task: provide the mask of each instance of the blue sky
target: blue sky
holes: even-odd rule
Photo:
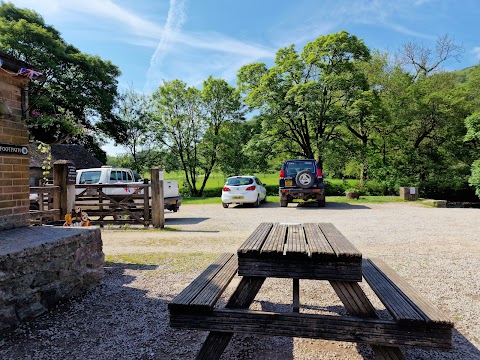
[[[317,1],[311,0],[284,1],[280,0],[245,0],[239,1],[217,0],[80,0],[12,0],[16,6],[33,9],[43,16],[47,24],[53,25],[66,41],[85,53],[94,54],[119,66],[122,73],[118,83],[121,88],[132,86],[139,91],[151,93],[165,80],[180,79],[191,85],[198,86],[210,75],[223,78],[235,85],[236,71],[244,64],[259,61],[271,64],[278,48],[294,44],[299,52],[306,43],[315,39],[319,36],[345,30],[363,39],[368,48],[396,53],[403,43],[414,40],[432,49],[438,37],[447,34],[465,47],[461,63],[452,60],[443,66],[448,70],[463,68],[479,64],[480,58],[480,3],[476,0],[455,1],[451,0],[330,0]],[[114,147],[108,147],[108,154],[114,154]]]

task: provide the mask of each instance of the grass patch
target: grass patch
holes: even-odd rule
[[[226,176],[219,172],[215,172],[210,175],[204,190],[214,189],[223,187],[227,178]],[[279,172],[275,171],[276,172],[262,173],[240,174],[237,175],[254,175],[258,177],[264,184],[269,185],[278,185],[279,181]],[[179,184],[179,188],[181,189],[185,181],[185,173],[182,171],[178,171],[174,172],[169,172],[164,174],[164,179],[169,180],[177,180]],[[327,176],[326,181],[335,185],[345,184],[347,187],[351,187],[358,186],[359,180],[353,179],[344,179],[346,180],[329,178]],[[200,186],[203,181],[203,175],[198,175],[197,182],[197,186]]]
[[[153,276],[154,275],[169,273],[188,273],[194,271],[198,271],[205,268],[215,260],[218,256],[218,254],[212,253],[182,253],[159,252],[155,253],[136,253],[113,255],[106,255],[106,266],[119,267],[124,266],[130,268],[133,266],[140,267],[155,267]]]

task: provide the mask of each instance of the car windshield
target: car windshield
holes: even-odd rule
[[[227,181],[226,185],[237,186],[239,186],[253,184],[253,180],[252,178],[240,177],[237,177],[233,178],[229,178]]]

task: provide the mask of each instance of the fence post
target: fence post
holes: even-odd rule
[[[54,216],[54,220],[57,221],[64,218],[66,214],[70,212],[75,206],[75,189],[76,171],[74,163],[69,160],[56,160],[53,165],[53,178],[54,186],[60,186],[60,193],[55,192],[53,198],[53,207],[60,209],[60,214]]]
[[[150,214],[149,195],[149,190],[148,179],[143,179],[144,188],[143,186],[144,202],[143,204],[144,208],[144,221],[145,227],[149,227],[150,218]]]
[[[160,173],[159,175],[160,168],[156,167],[151,167],[151,183],[152,211],[151,209],[152,223],[154,228],[164,228],[164,210],[163,187],[163,180],[160,180]]]

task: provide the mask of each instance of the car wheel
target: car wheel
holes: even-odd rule
[[[224,203],[222,202],[223,209],[224,208],[228,208],[229,206],[229,204],[228,203]]]
[[[298,186],[302,188],[309,188],[313,185],[315,180],[313,174],[307,170],[303,170],[298,173],[295,178],[297,185]]]
[[[262,203],[266,203],[267,201],[267,195],[265,195],[264,200],[263,198]]]
[[[326,203],[326,201],[324,200],[318,200],[318,207],[323,207],[321,208],[325,207]]]
[[[259,207],[260,203],[260,199],[258,194],[256,201],[253,203],[253,207]]]
[[[283,207],[287,207],[288,205],[288,201],[286,200],[281,200],[280,202],[280,206]]]

